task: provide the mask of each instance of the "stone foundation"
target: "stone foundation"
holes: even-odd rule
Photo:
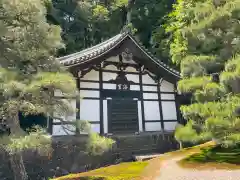
[[[162,153],[178,149],[177,148],[177,144],[172,134],[164,133],[143,133],[145,134],[133,135],[124,135],[112,136],[111,138],[115,139],[116,143],[112,149],[100,156],[92,156],[84,152],[87,138],[86,136],[74,136],[54,137],[53,142],[53,152],[51,156],[47,157],[41,157],[33,152],[24,152],[24,161],[29,175],[31,180],[42,180],[47,177],[60,176],[65,174],[72,173],[82,172],[117,163],[127,161],[134,161],[134,156],[141,154]],[[2,156],[0,156],[1,163],[0,170],[0,180],[12,180],[11,173],[12,175],[11,169],[8,162],[8,157],[2,153]]]

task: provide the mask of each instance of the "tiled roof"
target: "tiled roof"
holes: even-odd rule
[[[105,54],[122,42],[126,37],[130,37],[135,44],[153,61],[159,66],[175,76],[180,77],[180,73],[177,71],[168,66],[157,58],[150,52],[139,42],[130,34],[125,32],[117,35],[105,41],[90,48],[88,48],[79,52],[58,58],[61,64],[62,64],[68,67],[83,63],[91,60],[101,56]]]

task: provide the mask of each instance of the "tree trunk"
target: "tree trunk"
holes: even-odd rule
[[[28,180],[28,176],[25,168],[23,160],[22,155],[21,153],[14,153],[16,154],[11,154],[10,157],[10,161],[11,167],[13,172],[14,180]]]
[[[180,149],[180,150],[183,149],[183,145],[182,141],[179,141]]]
[[[10,154],[10,161],[11,167],[13,172],[14,180],[28,180],[28,177],[23,160],[22,153],[14,150],[13,149],[14,153]],[[22,134],[23,136],[23,131],[20,126],[19,120],[18,111],[17,112],[11,115],[10,118],[10,126],[11,136],[16,137],[20,137]]]

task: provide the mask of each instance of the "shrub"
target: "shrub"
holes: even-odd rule
[[[191,162],[202,162],[200,163],[209,162],[228,163],[240,165],[240,145],[233,147],[225,148],[219,145],[218,146],[205,148],[201,149],[201,152],[187,157],[182,161]]]

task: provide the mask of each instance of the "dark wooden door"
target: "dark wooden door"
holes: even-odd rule
[[[137,132],[139,131],[138,118],[138,107],[137,100],[129,99],[111,99],[113,100],[108,100],[108,122],[109,132],[112,133],[132,133]]]

